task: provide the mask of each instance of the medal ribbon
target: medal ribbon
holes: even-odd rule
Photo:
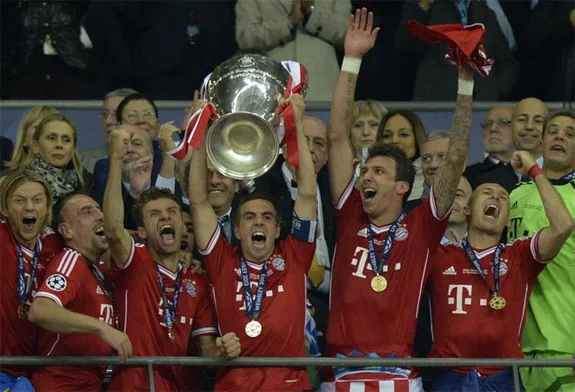
[[[182,276],[181,270],[179,269],[176,277],[174,289],[173,305],[170,307],[167,297],[165,284],[157,263],[154,262],[157,271],[158,281],[160,288],[163,304],[163,311],[164,321],[168,328],[173,328],[175,318],[180,294],[180,288],[181,284]]]
[[[37,271],[39,262],[40,246],[40,241],[38,240],[35,247],[30,278],[28,286],[25,280],[25,271],[24,267],[25,259],[23,253],[22,247],[15,239],[16,249],[17,249],[18,265],[17,287],[19,302],[25,305],[29,298]]]
[[[103,289],[104,293],[109,300],[112,304],[114,314],[114,318],[115,328],[119,330],[119,309],[113,293],[112,289],[108,283],[108,281],[105,277],[101,270],[93,263],[85,257],[84,258],[93,275],[98,282],[99,286]]]
[[[263,263],[258,282],[258,287],[256,293],[255,302],[252,297],[253,295],[250,285],[249,274],[247,264],[243,257],[240,258],[240,267],[244,297],[245,306],[249,317],[253,320],[257,319],[261,312],[265,287],[265,283],[267,275],[267,263]]]
[[[367,237],[368,235],[368,247],[369,261],[374,273],[379,274],[382,270],[385,263],[389,257],[392,247],[393,241],[395,237],[396,231],[401,223],[405,219],[406,213],[401,213],[399,217],[395,220],[389,230],[387,238],[385,240],[381,254],[379,258],[379,265],[378,260],[375,250],[375,245],[373,233],[371,226],[371,224],[368,224]]]
[[[469,243],[467,237],[461,243],[467,255],[468,259],[474,267],[478,272],[483,280],[489,288],[490,294],[492,296],[497,296],[499,292],[500,270],[501,259],[500,256],[503,249],[503,245],[499,243],[496,249],[492,265],[493,266],[494,284],[494,288],[492,288],[487,279],[486,275],[483,271],[477,257],[474,252]]]

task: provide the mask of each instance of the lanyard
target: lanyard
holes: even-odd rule
[[[40,241],[38,240],[35,247],[31,270],[30,279],[27,286],[26,284],[24,264],[25,260],[23,253],[22,247],[15,239],[16,249],[17,249],[18,265],[17,288],[18,294],[19,302],[24,304],[28,301],[30,293],[32,290],[38,267],[39,262],[40,246]]]
[[[245,306],[249,317],[253,320],[257,319],[261,312],[265,287],[265,283],[267,275],[267,263],[263,263],[258,282],[258,287],[256,293],[255,302],[252,296],[253,294],[250,285],[249,274],[247,264],[244,258],[241,256],[240,263],[240,267],[244,297]]]
[[[114,315],[114,327],[119,330],[119,309],[113,293],[112,289],[104,275],[100,269],[96,265],[86,258],[87,257],[82,256],[86,262],[93,275],[96,279],[99,285],[103,290],[105,295],[109,299],[112,304]]]
[[[182,276],[181,269],[179,269],[176,278],[174,289],[174,294],[172,306],[170,306],[167,297],[165,284],[157,263],[154,262],[157,272],[158,281],[162,297],[163,305],[163,314],[165,323],[168,327],[169,331],[170,340],[172,340],[171,330],[173,327],[176,314],[177,307],[179,299]]]
[[[492,265],[493,269],[494,281],[494,288],[492,288],[488,281],[486,276],[473,250],[469,244],[467,237],[466,239],[462,241],[462,245],[467,255],[468,259],[474,267],[478,272],[488,287],[490,291],[490,296],[496,296],[499,294],[500,266],[501,260],[500,256],[503,249],[503,244],[498,244],[497,248],[496,248]]]
[[[385,240],[381,254],[379,258],[379,265],[378,260],[375,250],[375,246],[371,224],[368,224],[368,228],[367,232],[368,238],[368,247],[369,261],[374,273],[379,274],[383,268],[385,263],[389,257],[395,236],[397,230],[399,226],[404,219],[406,215],[405,213],[401,213],[399,217],[395,220],[389,230],[387,238]]]

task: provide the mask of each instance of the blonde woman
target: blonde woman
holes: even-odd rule
[[[42,119],[47,116],[59,113],[56,109],[52,107],[43,105],[34,107],[27,112],[26,113],[21,120],[17,129],[16,142],[11,159],[11,161],[6,162],[6,169],[14,169],[22,167],[24,162],[30,153],[33,139],[34,132],[37,126]]]
[[[38,173],[47,180],[51,187],[55,202],[68,193],[76,191],[87,192],[91,181],[89,174],[83,169],[77,149],[77,133],[75,125],[66,117],[60,114],[52,114],[42,119],[38,125],[33,137],[32,146],[32,151],[24,161],[22,166]]]
[[[353,123],[350,135],[350,139],[353,147],[356,159],[360,161],[362,157],[362,151],[368,148],[375,142],[379,125],[382,118],[387,112],[387,110],[384,105],[377,101],[371,100],[362,100],[354,102],[352,117],[353,115]]]

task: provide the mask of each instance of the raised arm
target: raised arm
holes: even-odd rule
[[[545,261],[553,259],[559,252],[562,246],[572,233],[575,224],[560,195],[543,173],[531,155],[526,151],[516,151],[513,156],[512,163],[515,171],[523,176],[528,176],[532,177],[540,194],[545,212],[549,222],[549,226],[544,228],[540,233],[538,244],[538,258]]]
[[[350,140],[350,135],[353,119],[352,115],[358,74],[363,56],[374,46],[379,28],[373,29],[373,13],[368,13],[366,8],[356,10],[355,16],[350,14],[345,41],[345,56],[340,75],[334,93],[328,126],[328,140],[329,144],[328,157],[329,178],[332,200],[337,201],[354,175],[353,161],[354,155]]]
[[[218,224],[217,217],[208,199],[207,180],[207,156],[204,138],[199,149],[193,153],[191,160],[191,164],[189,173],[188,192],[196,245],[200,249],[206,249],[213,234]]]
[[[440,167],[433,186],[437,205],[437,213],[438,217],[443,218],[447,213],[453,203],[460,179],[464,170],[469,148],[469,141],[471,132],[472,110],[473,76],[473,71],[466,67],[458,67],[459,81],[459,85],[455,110],[452,123],[448,151],[448,155],[445,164]]]
[[[127,145],[134,134],[134,130],[129,128],[118,128],[111,132],[110,139],[109,174],[104,195],[103,207],[104,217],[104,230],[109,246],[110,252],[117,267],[123,267],[128,260],[132,247],[132,238],[129,233],[124,227],[124,208],[122,194],[122,173],[123,161],[127,151]]]
[[[302,95],[296,94],[289,98],[288,102],[292,105],[295,118],[299,159],[299,168],[297,168],[296,176],[298,184],[296,200],[294,206],[294,212],[300,218],[306,220],[317,220],[317,181],[310,150],[303,128],[303,117],[305,110],[305,105]]]

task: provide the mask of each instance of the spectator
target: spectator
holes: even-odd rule
[[[13,153],[14,147],[14,145],[11,140],[3,136],[0,136],[0,171],[1,171],[7,168],[7,164],[9,161],[5,158],[11,158]]]
[[[372,17],[364,7],[350,20],[345,42],[345,57],[333,100],[328,130],[330,186],[333,202],[336,208],[337,250],[333,263],[327,346],[327,355],[342,357],[409,357],[415,355],[413,346],[422,287],[424,287],[429,252],[438,246],[447,226],[447,216],[454,198],[467,154],[472,113],[473,73],[468,69],[459,67],[460,89],[457,99],[447,162],[440,169],[437,182],[443,185],[432,189],[429,199],[407,214],[403,212],[415,175],[412,162],[399,147],[382,143],[372,146],[357,187],[352,165],[353,153],[349,140],[351,117],[346,105],[354,100],[354,92],[359,71],[358,63],[374,45],[378,29],[372,30]],[[422,390],[421,378],[414,369],[371,367],[360,369],[340,367],[325,370],[323,389],[362,389],[375,382],[378,389]],[[395,315],[382,322],[382,316],[386,313]]]
[[[353,122],[351,134],[351,142],[354,149],[356,160],[361,161],[362,159],[362,151],[368,148],[375,142],[379,125],[383,116],[387,113],[387,109],[379,102],[371,100],[359,101],[354,102],[353,111]]]
[[[388,144],[396,145],[403,150],[406,155],[412,162],[416,171],[414,183],[409,194],[408,200],[416,200],[422,197],[424,190],[423,186],[424,180],[422,170],[422,163],[420,153],[420,148],[425,138],[425,132],[424,127],[418,115],[408,110],[394,110],[386,113],[383,117],[379,126],[376,140]]]
[[[89,173],[93,174],[96,163],[100,160],[108,157],[107,147],[109,143],[109,135],[112,130],[116,128],[117,124],[116,112],[119,105],[126,96],[138,93],[134,90],[129,88],[121,88],[110,92],[104,97],[103,106],[101,114],[102,122],[102,134],[105,145],[97,149],[86,151],[81,154],[82,163],[84,167]]]
[[[517,150],[524,150],[530,152],[540,167],[544,164],[541,152],[541,148],[543,128],[544,121],[548,114],[548,110],[545,104],[540,100],[536,98],[525,98],[516,104],[513,109],[511,126],[514,145]]]
[[[179,200],[169,191],[152,187],[144,192],[134,207],[134,216],[140,237],[146,240],[147,245],[137,245],[124,227],[124,207],[122,201],[122,172],[130,141],[136,134],[133,128],[118,128],[110,134],[110,171],[104,199],[104,228],[115,268],[113,273],[121,317],[121,326],[132,342],[134,356],[186,356],[190,336],[199,337],[201,355],[236,357],[240,352],[239,340],[232,334],[225,335],[216,342],[214,311],[209,294],[209,284],[205,276],[184,269],[179,265],[183,223]],[[114,375],[109,390],[149,390],[147,369],[143,367],[122,368]],[[187,390],[192,387],[185,383],[190,380],[184,367],[172,366],[154,370],[155,390]]]
[[[338,75],[338,63],[335,50],[343,43],[346,23],[351,9],[350,0],[324,0],[315,2],[307,0],[291,0],[287,3],[277,0],[238,0],[236,6],[236,39],[241,49],[266,51],[268,56],[277,61],[290,60],[297,61],[306,67],[309,77],[309,91],[306,100],[330,102]]]
[[[439,130],[435,130],[426,135],[425,140],[421,145],[421,154],[422,170],[424,179],[423,190],[421,199],[426,199],[429,195],[430,189],[434,182],[437,173],[439,169],[445,162],[447,158],[450,138],[450,134],[449,131]]]
[[[509,193],[514,188],[518,181],[517,175],[510,163],[512,155],[515,149],[513,141],[511,126],[512,109],[500,106],[492,109],[488,112],[486,117],[481,123],[481,127],[483,131],[483,144],[487,156],[483,162],[476,163],[467,167],[464,175],[469,181],[473,189],[484,183],[495,183],[501,186]]]
[[[460,246],[449,245],[441,247],[435,255],[437,260],[432,267],[428,285],[430,289],[432,302],[434,340],[430,357],[449,358],[522,358],[519,333],[523,325],[529,295],[537,277],[557,254],[571,233],[574,225],[559,194],[545,177],[531,155],[523,150],[514,154],[514,166],[521,175],[533,177],[538,192],[544,201],[544,209],[549,218],[549,225],[541,227],[532,236],[518,240],[506,245],[500,242],[500,238],[508,222],[510,206],[509,195],[501,186],[494,184],[481,184],[473,194],[466,212],[469,217],[469,233]],[[441,372],[435,379],[431,390],[437,391],[466,389],[506,391],[514,387],[514,375],[510,368],[492,367],[460,367]],[[509,330],[516,331],[510,337]],[[468,273],[471,264],[473,273]]]
[[[47,278],[36,293],[30,310],[29,319],[40,327],[38,353],[42,355],[61,356],[111,356],[116,352],[122,361],[131,356],[132,348],[129,337],[119,330],[119,314],[111,283],[99,269],[100,259],[108,249],[108,244],[104,236],[103,215],[99,205],[89,196],[81,194],[67,194],[56,207],[54,227],[56,227],[67,249],[57,254],[48,267],[45,274]],[[74,367],[54,366],[42,366],[35,370],[32,379],[35,391],[45,391],[59,389],[96,391],[101,389],[105,368],[101,366],[87,367],[80,366]]]
[[[575,352],[575,335],[572,330],[575,320],[575,273],[573,267],[573,256],[575,252],[575,234],[571,234],[556,257],[538,277],[530,300],[524,327],[521,336],[521,348],[527,357],[535,359],[550,359],[571,358]],[[575,114],[571,111],[561,111],[551,115],[545,123],[543,138],[543,169],[545,174],[569,210],[562,215],[575,222]],[[553,216],[547,214],[549,199],[545,194],[537,192],[539,182],[521,183],[511,194],[510,226],[508,232],[508,241],[533,235],[539,230],[552,222]],[[558,390],[567,391],[575,389],[571,368],[523,368],[520,373],[527,391]]]
[[[489,78],[478,78],[475,89],[475,99],[481,101],[498,101],[506,99],[515,85],[517,66],[507,42],[499,26],[494,13],[481,1],[466,1],[460,0],[444,1],[423,0],[419,1],[405,1],[402,18],[396,33],[396,45],[399,50],[412,55],[421,55],[412,98],[417,101],[449,101],[457,89],[455,79],[448,77],[454,73],[451,65],[445,60],[446,46],[425,44],[409,32],[407,23],[411,18],[425,25],[432,25],[458,23],[465,25],[476,23],[482,23],[485,27],[484,43],[489,58],[496,59]]]
[[[440,244],[445,245],[451,243],[459,243],[466,236],[468,227],[466,209],[473,191],[467,179],[463,176],[462,176],[458,186],[449,220],[448,226]]]
[[[4,281],[0,287],[2,302],[0,309],[0,356],[30,356],[36,354],[37,340],[37,329],[27,318],[32,292],[38,291],[39,283],[43,281],[45,268],[54,255],[60,252],[62,248],[58,239],[54,234],[46,230],[51,220],[52,195],[48,183],[39,174],[26,170],[21,171],[11,171],[1,178],[0,195],[0,211],[3,218],[0,222],[0,238],[2,238],[2,277]],[[18,386],[14,385],[17,381],[22,388],[32,388],[27,378],[31,369],[2,365],[0,369],[0,390],[11,390]],[[19,268],[19,263],[24,264]]]
[[[77,149],[77,131],[75,125],[66,117],[60,114],[54,114],[43,118],[38,125],[34,133],[32,150],[34,154],[29,154],[20,168],[27,168],[38,173],[47,180],[51,188],[54,202],[58,202],[65,194],[77,191],[88,191],[91,186],[91,177],[82,167]]]
[[[36,106],[29,110],[23,117],[18,126],[16,138],[16,144],[11,157],[12,157],[11,161],[6,162],[6,167],[10,169],[15,169],[21,167],[23,163],[31,152],[33,142],[34,134],[39,122],[45,117],[54,114],[58,114],[58,111],[52,107],[48,106]]]
[[[280,233],[280,221],[279,212],[272,197],[253,194],[241,200],[234,216],[234,232],[240,241],[240,249],[233,248],[223,239],[216,215],[209,202],[205,176],[207,171],[205,145],[192,154],[189,195],[196,241],[212,283],[219,326],[222,333],[236,333],[242,340],[243,356],[303,357],[305,353],[304,337],[305,313],[305,283],[302,279],[309,269],[315,250],[317,188],[312,160],[303,131],[302,121],[304,110],[303,98],[296,94],[287,99],[294,109],[300,164],[297,172],[298,184],[298,193],[294,208],[292,234],[275,245]],[[246,390],[297,391],[310,389],[309,380],[304,368],[297,367],[257,368],[222,367],[219,371],[215,390],[229,391]],[[252,287],[257,288],[255,299],[252,295]]]
[[[97,96],[98,87],[95,83],[97,75],[96,71],[98,66],[88,49],[89,43],[84,39],[80,23],[88,4],[80,1],[27,1],[22,3],[14,2],[5,2],[17,8],[12,15],[18,22],[6,37],[3,33],[1,46],[7,46],[9,53],[6,72],[6,97],[13,99],[90,99]]]

